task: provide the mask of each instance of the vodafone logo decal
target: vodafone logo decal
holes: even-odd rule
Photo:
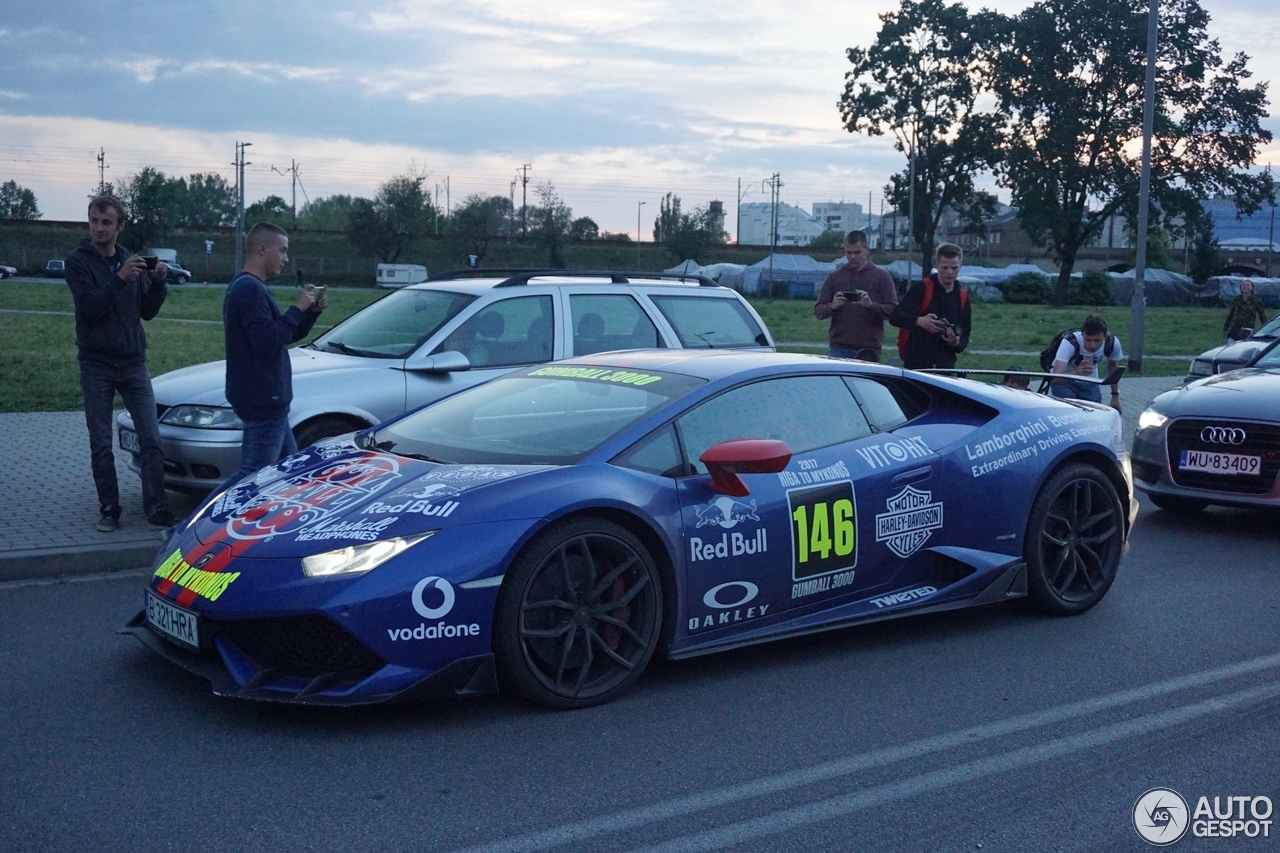
[[[437,576],[429,576],[418,582],[412,591],[412,603],[416,612],[425,619],[439,619],[447,615],[451,610],[455,601],[455,593],[451,584],[446,580]],[[440,602],[433,607],[427,604],[427,600]]]

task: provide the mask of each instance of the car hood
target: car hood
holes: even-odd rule
[[[1257,353],[1268,345],[1270,341],[1251,338],[1228,345],[1222,345],[1206,351],[1196,358],[1218,362],[1245,363],[1254,357]]]
[[[549,466],[469,465],[442,465],[358,448],[349,435],[322,441],[262,470],[219,495],[205,506],[184,535],[193,534],[205,545],[224,541],[236,556],[271,558],[296,557],[454,526],[493,520],[493,500],[480,499],[487,488],[544,470]]]
[[[1280,370],[1270,369],[1246,368],[1217,375],[1196,381],[1158,396],[1152,402],[1152,406],[1169,417],[1189,416],[1212,417],[1225,417],[1280,421]]]
[[[156,403],[168,407],[185,404],[228,406],[225,388],[225,360],[184,367],[153,378],[153,389]],[[379,368],[401,364],[400,360],[372,359],[300,347],[289,350],[293,377],[356,369]]]

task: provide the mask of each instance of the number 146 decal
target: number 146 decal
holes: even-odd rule
[[[853,485],[850,480],[820,486],[789,490],[787,494],[790,513],[793,548],[793,580],[801,580],[853,568],[857,562],[857,519]]]

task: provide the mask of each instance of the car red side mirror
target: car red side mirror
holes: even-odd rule
[[[776,473],[785,469],[793,455],[786,443],[780,440],[739,438],[725,441],[715,445],[703,453],[699,458],[713,477],[710,487],[713,491],[735,497],[742,497],[751,494],[738,474]]]

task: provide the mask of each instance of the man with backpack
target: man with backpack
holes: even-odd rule
[[[1119,340],[1108,332],[1106,321],[1101,317],[1089,314],[1079,331],[1066,330],[1058,334],[1050,345],[1041,355],[1042,366],[1052,358],[1051,364],[1046,365],[1051,373],[1065,375],[1060,379],[1056,378],[1051,381],[1050,391],[1053,396],[1064,399],[1077,399],[1102,403],[1100,384],[1075,380],[1072,376],[1099,378],[1098,364],[1105,359],[1108,374],[1115,369],[1124,356]],[[1121,407],[1117,382],[1111,386],[1110,406],[1119,411]]]
[[[889,318],[891,324],[899,328],[898,348],[905,367],[909,369],[954,368],[957,355],[967,347],[971,331],[971,315],[967,292],[957,282],[963,255],[961,247],[944,242],[935,249],[934,262],[936,272],[911,285]]]

